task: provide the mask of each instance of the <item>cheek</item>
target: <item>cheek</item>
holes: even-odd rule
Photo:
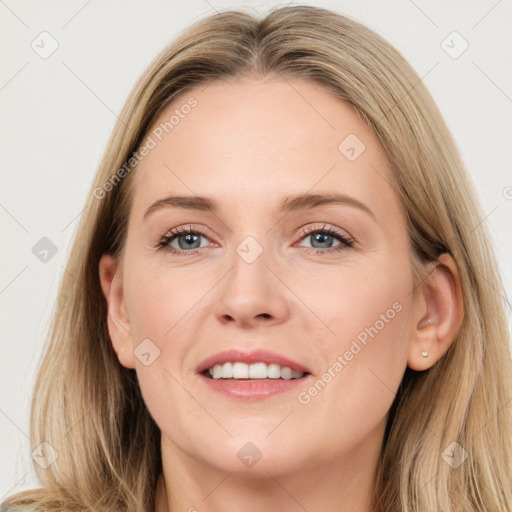
[[[367,261],[364,265],[355,264],[345,266],[338,271],[323,275],[318,274],[301,286],[300,296],[308,297],[307,305],[321,321],[314,342],[326,366],[331,365],[338,360],[338,356],[342,356],[344,368],[350,369],[342,374],[354,373],[356,379],[343,385],[352,388],[359,382],[378,379],[372,374],[372,370],[392,388],[399,382],[405,369],[412,324],[413,302],[412,289],[413,277],[407,254],[398,263],[398,258],[375,259],[373,263]]]
[[[412,271],[406,271],[411,265],[405,256],[400,264],[395,264],[396,258],[387,258],[388,262],[382,258],[368,259],[364,261],[350,261],[328,270],[321,269],[308,273],[307,278],[297,278],[290,274],[287,278],[289,283],[293,283],[293,289],[299,297],[303,297],[308,308],[317,319],[318,327],[323,325],[322,334],[326,333],[326,337],[317,341],[322,344],[331,342],[337,347],[361,334],[361,340],[365,337],[365,329],[375,326],[379,333],[385,331],[389,333],[396,331],[403,322],[404,317],[408,317],[409,306],[412,302]]]
[[[314,418],[315,425],[320,433],[318,442],[327,452],[341,446],[353,446],[364,442],[371,432],[383,427],[388,412],[394,399],[407,364],[407,352],[411,321],[412,303],[405,293],[399,294],[395,283],[383,280],[379,283],[378,290],[361,281],[352,284],[352,288],[337,299],[331,297],[323,311],[323,318],[335,332],[335,336],[328,332],[314,340],[324,363],[323,370],[309,386],[298,393],[298,417]],[[337,438],[336,446],[331,442]]]
[[[337,290],[331,281],[331,291],[325,301],[324,315],[336,334],[337,344],[340,349],[350,341],[357,340],[364,346],[371,349],[381,356],[383,351],[394,348],[391,352],[396,352],[407,345],[406,329],[412,306],[411,297],[408,293],[410,286],[398,275],[381,271],[372,275],[369,271],[345,278]],[[370,340],[376,340],[376,343],[370,345]]]
[[[135,359],[137,378],[144,401],[151,415],[161,430],[166,431],[172,430],[172,438],[180,444],[185,444],[187,437],[186,428],[191,417],[199,422],[204,421],[196,404],[181,384],[183,380],[182,367],[186,354],[188,339],[183,330],[187,323],[193,304],[197,302],[200,294],[200,281],[192,280],[193,286],[188,285],[191,279],[185,279],[184,272],[176,269],[166,271],[163,266],[141,261],[136,262],[134,258],[131,267],[139,271],[132,272],[125,286],[125,296],[135,353],[140,352],[136,347],[143,340],[152,340],[144,351],[150,353],[151,362],[147,365],[139,358]]]
[[[166,268],[165,264],[142,261],[133,263],[133,267],[139,272],[133,272],[125,284],[125,296],[131,328],[138,338],[151,338],[162,350],[168,343],[169,339],[178,331],[181,323],[194,310],[194,305],[199,303],[212,285],[211,277],[199,269],[191,274],[191,270],[175,268]],[[133,339],[135,345],[138,340]]]

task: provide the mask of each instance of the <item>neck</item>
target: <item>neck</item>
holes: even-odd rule
[[[158,481],[155,512],[232,512],[242,510],[249,512],[278,509],[283,512],[296,512],[302,510],[321,510],[325,512],[371,512],[371,497],[374,485],[374,475],[378,462],[384,432],[380,430],[374,437],[355,447],[345,457],[312,465],[289,472],[279,473],[270,469],[255,476],[224,471],[192,458],[180,450],[162,433],[162,450],[163,472]]]

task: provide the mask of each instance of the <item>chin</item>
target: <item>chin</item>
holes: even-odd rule
[[[283,449],[276,437],[275,443],[265,439],[265,435],[260,434],[253,437],[249,436],[238,437],[231,439],[222,446],[218,444],[215,451],[209,451],[207,460],[204,458],[204,454],[200,454],[207,465],[215,467],[223,472],[230,472],[242,478],[269,478],[269,474],[274,476],[301,471],[304,467],[303,446],[299,447],[290,445]]]

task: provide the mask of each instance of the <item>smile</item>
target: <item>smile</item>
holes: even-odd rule
[[[304,372],[299,371],[295,371],[288,367],[273,363],[269,364],[262,362],[258,362],[250,364],[242,362],[225,362],[227,363],[214,365],[208,369],[206,375],[214,379],[252,379],[256,380],[269,379],[283,379],[287,380],[300,378],[304,376]]]

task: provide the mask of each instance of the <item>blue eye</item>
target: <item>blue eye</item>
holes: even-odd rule
[[[319,247],[311,247],[309,252],[313,251],[316,254],[323,254],[337,252],[344,250],[353,246],[353,240],[349,238],[347,234],[335,228],[323,226],[320,228],[314,228],[308,227],[301,231],[301,239],[307,239],[308,237],[312,244],[316,243],[326,245],[329,247],[317,248]],[[336,238],[340,243],[336,246],[332,247],[331,245]]]
[[[200,241],[201,236],[206,238],[206,235],[196,228],[193,230],[191,226],[188,228],[177,228],[168,232],[166,235],[164,235],[159,243],[159,248],[164,248],[172,253],[179,254],[191,254],[195,253],[197,249],[201,248]],[[178,249],[174,248],[171,244],[174,240],[177,240],[179,248]],[[199,245],[196,244],[199,240]]]

